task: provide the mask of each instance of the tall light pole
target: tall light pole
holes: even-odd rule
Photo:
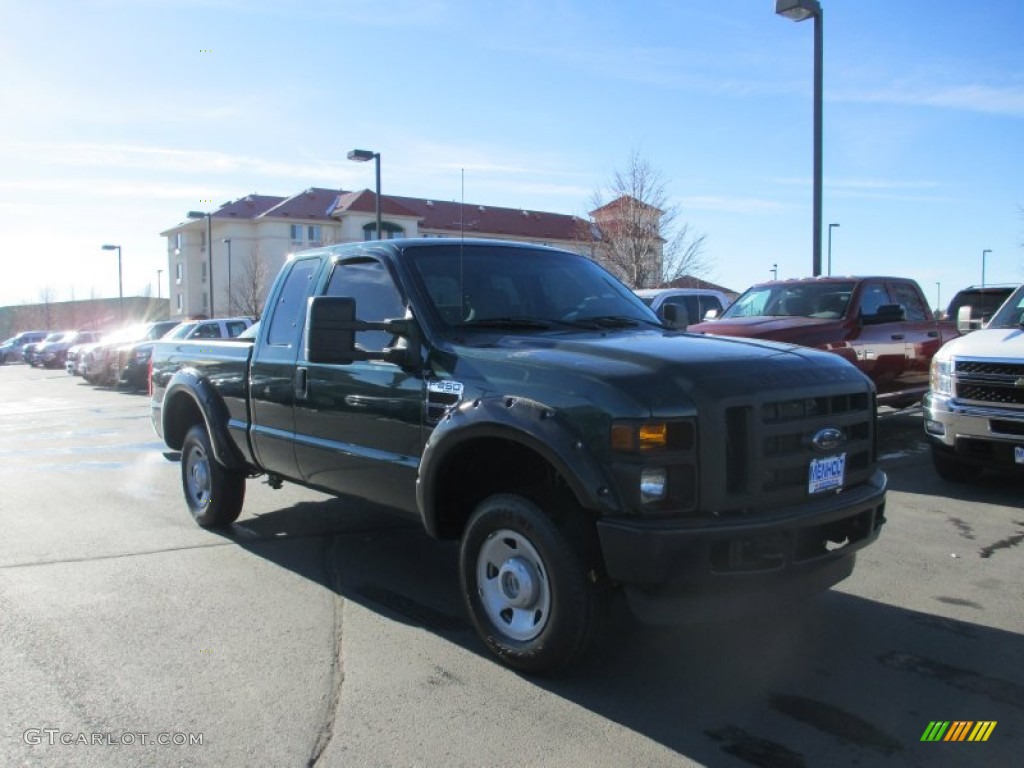
[[[157,288],[158,286],[158,299],[162,298],[161,297],[162,275],[164,270],[158,268],[157,272],[158,276]]]
[[[832,233],[832,229],[840,226],[840,223],[830,223],[828,226],[828,250],[827,254],[828,258],[827,265],[827,275],[831,277]]]
[[[981,287],[985,287],[985,273],[986,255],[993,251],[990,249],[984,249],[982,253],[982,264],[981,283]]]
[[[937,293],[936,307],[936,311],[941,315],[942,311],[941,298],[941,282],[936,281]]]
[[[821,4],[816,0],[776,0],[776,14],[798,22],[814,18],[814,75],[813,98],[813,190],[812,260],[813,276],[821,275],[822,194],[822,155],[823,51],[823,24]]]
[[[778,279],[777,274],[778,276],[778,272],[777,263],[775,263],[771,269],[770,271],[771,271],[773,276],[773,280],[777,280]]]
[[[118,269],[119,291],[119,306],[121,321],[123,325],[125,318],[123,299],[122,259],[121,246],[119,245],[106,244],[102,246],[102,250],[117,250],[118,254]]]
[[[207,222],[207,235],[206,239],[209,282],[209,315],[211,318],[215,317],[214,304],[214,286],[212,252],[212,213],[208,212],[193,211],[189,211],[187,215],[188,219],[199,219],[206,218]]]
[[[375,203],[377,238],[378,240],[382,239],[381,198],[380,153],[367,150],[355,149],[347,153],[347,159],[358,162],[365,162],[372,159],[375,160],[376,170],[376,180]]]
[[[227,291],[228,305],[228,315],[234,314],[232,296],[232,267],[231,244],[231,238],[224,238],[223,241],[227,245],[228,263],[228,287]]]

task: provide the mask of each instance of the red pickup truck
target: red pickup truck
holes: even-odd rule
[[[917,403],[928,389],[930,360],[944,343],[959,335],[954,321],[935,320],[918,283],[910,279],[891,277],[819,277],[761,283],[749,288],[718,319],[689,326],[689,332],[780,341],[830,351],[847,359],[873,380],[877,388],[879,405],[902,407]]]

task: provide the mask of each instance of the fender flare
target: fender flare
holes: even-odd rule
[[[194,368],[182,368],[173,375],[166,388],[162,402],[161,420],[166,443],[169,447],[180,449],[187,431],[179,423],[179,415],[190,405],[198,411],[209,436],[215,460],[228,470],[247,472],[251,469],[232,440],[228,431],[229,413],[223,399],[213,385]]]
[[[537,453],[561,475],[582,505],[603,515],[622,513],[623,508],[614,491],[615,487],[608,472],[588,449],[575,428],[556,410],[536,401],[514,396],[496,396],[463,403],[447,413],[428,439],[419,467],[416,489],[417,503],[427,532],[433,537],[439,537],[438,512],[435,502],[437,478],[453,451],[468,441],[483,437],[501,438],[521,445]]]

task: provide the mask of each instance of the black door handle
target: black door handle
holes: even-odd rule
[[[305,399],[308,395],[308,370],[304,367],[298,367],[295,372],[294,385],[294,392],[296,399]]]

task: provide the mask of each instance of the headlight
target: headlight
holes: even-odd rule
[[[613,472],[629,506],[643,515],[677,515],[691,513],[697,507],[697,422],[692,417],[657,420],[617,420],[610,426],[609,445],[613,454]]]
[[[930,386],[933,393],[950,396],[953,395],[953,384],[954,362],[951,358],[944,356],[940,353],[933,357],[930,367]]]
[[[613,423],[610,433],[610,443],[613,451],[626,453],[689,450],[693,448],[695,439],[695,425],[686,419],[676,421],[618,421]]]
[[[667,469],[664,467],[649,467],[642,469],[640,477],[640,492],[641,502],[646,504],[659,501],[665,497],[667,484]]]

